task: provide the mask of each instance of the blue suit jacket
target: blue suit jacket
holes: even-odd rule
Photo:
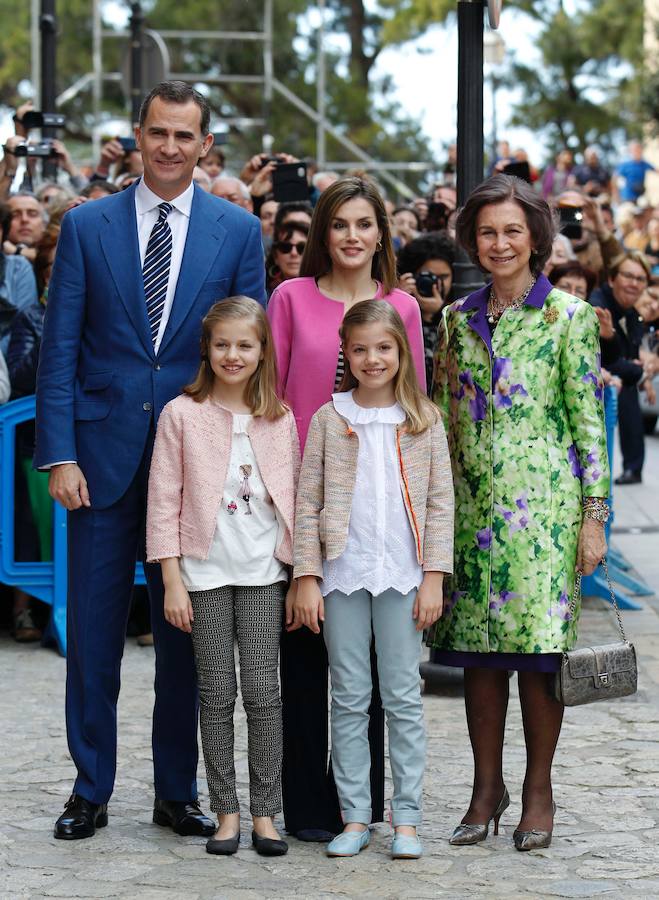
[[[88,483],[93,508],[107,508],[121,497],[133,479],[143,454],[149,430],[165,404],[192,380],[199,364],[200,320],[215,301],[240,293],[265,303],[263,250],[258,220],[240,208],[195,187],[186,242],[172,309],[157,357],[150,337],[141,270],[133,186],[118,194],[80,206],[65,214],[50,285],[37,380],[36,468],[60,461],[77,460]]]

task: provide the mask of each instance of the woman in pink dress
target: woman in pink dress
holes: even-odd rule
[[[408,294],[394,287],[397,282],[395,258],[388,219],[381,196],[369,180],[349,176],[334,183],[322,193],[315,209],[298,279],[285,280],[273,293],[268,307],[278,365],[281,393],[295,415],[302,449],[311,418],[318,408],[329,400],[343,377],[344,366],[338,331],[345,312],[356,303],[370,298],[390,302],[399,312],[406,327],[420,384],[425,389],[424,349],[419,304]],[[322,636],[305,629],[285,632],[281,647],[281,682],[284,722],[283,801],[286,830],[303,840],[324,841],[343,829],[332,773],[328,768],[327,697],[328,678],[327,655]],[[375,658],[372,650],[373,694],[370,711],[371,777],[373,821],[382,821],[384,799],[384,720],[377,682]],[[292,620],[287,610],[287,625]]]

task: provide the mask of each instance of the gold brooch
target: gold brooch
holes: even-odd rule
[[[559,310],[555,307],[550,307],[544,310],[544,320],[549,324],[553,324],[558,320],[559,316]]]

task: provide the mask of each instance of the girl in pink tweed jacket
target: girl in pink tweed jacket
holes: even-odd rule
[[[149,482],[147,517],[147,560],[161,563],[165,592],[165,617],[169,624],[192,635],[199,684],[201,733],[212,810],[217,813],[219,826],[206,848],[209,853],[227,855],[237,852],[240,835],[239,805],[236,791],[233,746],[233,712],[237,691],[234,663],[234,634],[238,638],[242,695],[248,723],[252,839],[258,853],[281,856],[287,849],[271,819],[281,808],[282,715],[277,673],[279,648],[285,605],[292,606],[295,587],[289,587],[296,484],[299,470],[299,446],[294,416],[276,395],[276,364],[269,324],[260,304],[246,297],[233,297],[214,304],[202,322],[201,365],[195,381],[164,408],[158,423]]]

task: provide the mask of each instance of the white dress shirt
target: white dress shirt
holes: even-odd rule
[[[396,425],[405,421],[405,413],[399,404],[384,408],[363,408],[354,401],[352,391],[332,394],[335,410],[348,421],[359,439],[356,479],[345,551],[337,558],[323,561],[323,579],[320,586],[323,597],[335,589],[347,594],[366,588],[374,597],[391,588],[404,595],[421,584],[423,572],[418,562],[414,538],[402,496],[399,461],[396,446]]]
[[[167,219],[172,235],[172,251],[166,297],[158,332],[154,347],[156,354],[159,349],[171,311],[182,261],[187,235],[195,183],[191,183],[187,189],[177,197],[168,201],[173,207]],[[143,266],[150,235],[159,215],[158,206],[164,201],[147,186],[143,178],[141,178],[135,191],[135,202],[141,267]]]

